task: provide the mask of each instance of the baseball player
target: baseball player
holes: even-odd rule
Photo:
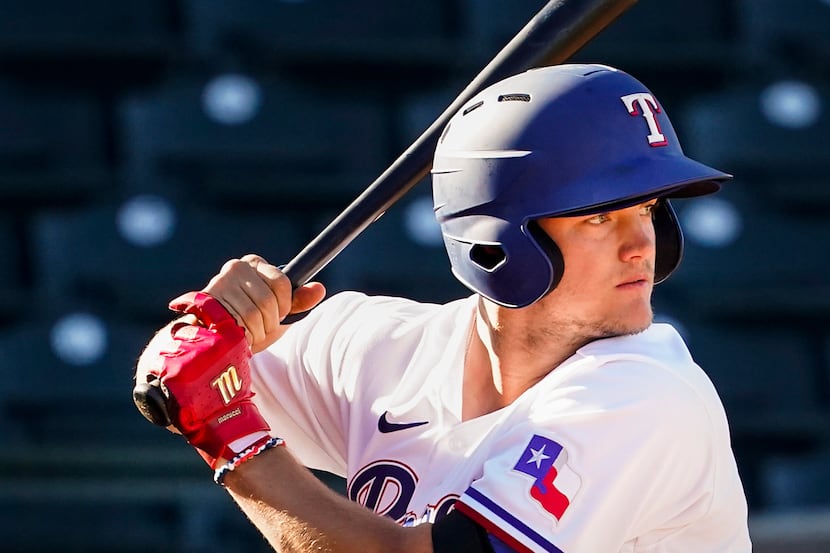
[[[201,292],[188,293],[170,304],[184,316],[159,332],[142,355],[137,378],[159,377],[173,401],[173,424],[213,467],[215,475],[276,550],[378,553],[552,552],[747,553],[751,548],[747,527],[747,506],[731,448],[726,417],[716,391],[671,325],[652,323],[651,287],[668,277],[681,261],[682,236],[669,199],[714,193],[730,176],[685,157],[662,105],[644,85],[622,71],[599,65],[563,65],[527,71],[487,88],[451,119],[436,150],[433,171],[435,209],[454,273],[474,294],[441,306],[345,291],[325,300],[323,284],[311,283],[294,290],[281,270],[255,254],[229,261]],[[347,499],[323,486],[305,467],[322,469],[346,478]],[[282,317],[313,309],[301,322],[281,326]]]

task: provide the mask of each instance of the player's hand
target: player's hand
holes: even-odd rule
[[[169,415],[174,427],[182,433],[214,469],[225,460],[233,458],[236,453],[265,436],[269,428],[252,399],[249,362],[251,354],[242,329],[227,310],[214,298],[202,292],[190,292],[170,302],[171,309],[194,316],[197,321],[195,325],[180,321],[169,327],[170,340],[163,346],[150,370],[151,375],[158,378],[169,395]]]
[[[289,327],[279,324],[289,313],[298,313],[310,310],[320,302],[325,295],[325,289],[322,284],[315,282],[309,283],[292,291],[292,284],[286,275],[277,267],[268,263],[265,259],[257,255],[249,254],[241,258],[228,261],[202,291],[219,300],[243,328],[248,343],[253,353],[263,350],[276,341]]]

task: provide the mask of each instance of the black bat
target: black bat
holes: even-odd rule
[[[507,77],[532,68],[564,62],[634,4],[637,0],[551,0],[538,12],[471,82],[419,138],[392,163],[386,170],[313,240],[282,269],[296,288],[307,283],[364,230],[420,181],[431,169],[434,151],[441,133],[450,118],[471,98],[486,87]],[[154,424],[167,426],[171,423],[167,407],[167,400],[157,380],[149,383],[138,383],[133,392],[133,399],[140,412]],[[301,318],[303,314],[295,314],[283,322],[288,323]]]

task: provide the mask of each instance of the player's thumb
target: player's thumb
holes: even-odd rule
[[[295,289],[293,293],[291,313],[299,313],[311,310],[322,301],[326,294],[326,290],[322,283],[316,282],[311,282]]]

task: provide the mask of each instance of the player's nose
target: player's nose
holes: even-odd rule
[[[619,251],[620,259],[626,262],[640,260],[653,260],[656,252],[656,239],[654,225],[650,216],[644,216],[638,211],[627,212],[622,218],[619,226],[620,240],[620,247]]]

